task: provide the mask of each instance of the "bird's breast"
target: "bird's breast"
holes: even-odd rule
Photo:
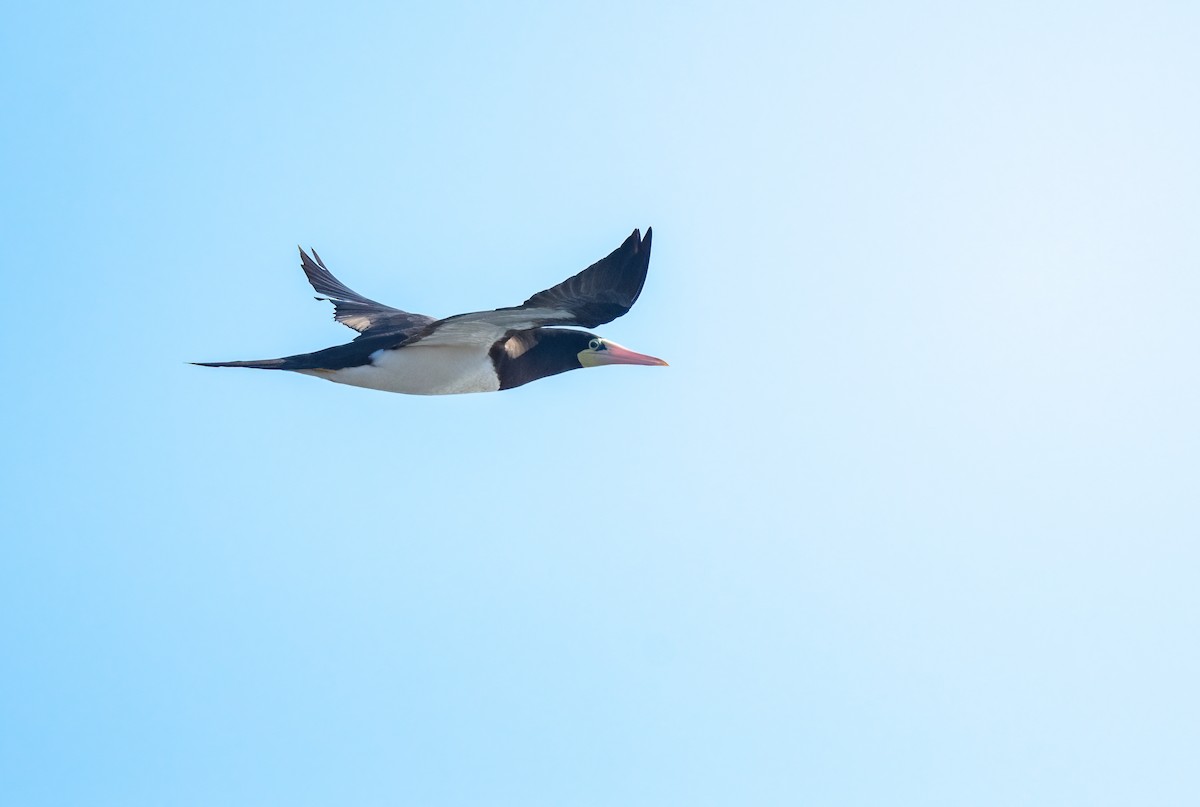
[[[370,355],[370,364],[333,370],[313,370],[304,372],[339,383],[385,391],[409,394],[434,395],[497,391],[500,385],[494,364],[486,348],[473,346],[437,345],[423,345],[419,343],[402,348],[378,350]]]

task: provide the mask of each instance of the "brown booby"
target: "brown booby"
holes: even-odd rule
[[[368,299],[341,283],[326,267],[314,249],[310,255],[300,248],[302,268],[320,299],[334,303],[335,319],[360,333],[351,343],[313,352],[268,360],[196,363],[205,366],[288,370],[340,383],[398,393],[430,395],[505,390],[569,370],[613,364],[666,365],[664,360],[634,352],[612,341],[572,327],[593,328],[626,314],[639,296],[646,278],[653,230],[648,228],[644,239],[636,228],[623,244],[606,257],[559,284],[533,295],[519,306],[456,315],[442,319],[406,312]]]

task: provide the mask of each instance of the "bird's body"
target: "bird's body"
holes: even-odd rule
[[[367,363],[333,370],[320,368],[298,370],[298,372],[323,378],[338,383],[397,393],[432,395],[498,391],[500,382],[491,357],[472,346],[423,346],[418,343],[407,347],[374,351]]]
[[[361,333],[353,342],[315,352],[268,360],[200,363],[209,366],[287,370],[344,384],[398,393],[433,395],[498,391],[573,369],[604,364],[666,365],[662,360],[639,354],[587,332],[559,326],[595,327],[625,314],[636,300],[646,278],[652,234],[650,229],[643,240],[637,229],[616,251],[573,277],[532,297],[519,306],[437,319],[392,308],[359,295],[334,278],[314,251],[312,257],[301,250],[303,270],[316,291],[335,305],[335,319]]]

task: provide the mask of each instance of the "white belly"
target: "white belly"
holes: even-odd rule
[[[381,350],[371,355],[372,364],[336,370],[304,370],[300,372],[344,384],[398,393],[430,395],[498,391],[499,383],[491,357],[479,348],[448,345],[423,345],[417,344],[397,350]]]

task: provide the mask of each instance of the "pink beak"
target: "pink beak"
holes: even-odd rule
[[[592,360],[598,365],[605,364],[622,364],[656,366],[669,366],[667,362],[661,359],[632,351],[609,340],[605,340],[606,349],[595,354]]]

